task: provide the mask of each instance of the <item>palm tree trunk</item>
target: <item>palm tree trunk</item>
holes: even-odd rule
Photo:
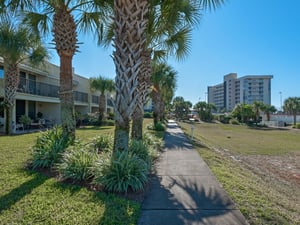
[[[160,122],[163,122],[165,117],[164,114],[165,108],[165,104],[163,100],[161,98],[160,103],[160,111],[159,118]]]
[[[5,70],[4,68],[5,74],[5,93],[4,97],[5,113],[6,118],[5,129],[5,133],[9,135],[12,134],[12,117],[13,107],[15,103],[15,97],[17,89],[19,82],[19,73],[18,64],[14,63],[5,62]]]
[[[106,97],[104,93],[103,92],[100,96],[99,101],[99,122],[101,126],[104,119],[106,108]]]
[[[55,47],[60,58],[60,89],[61,113],[62,125],[64,133],[73,141],[75,140],[75,131],[76,125],[74,105],[73,92],[73,82],[72,63],[72,59],[77,47],[77,39],[76,24],[73,17],[70,12],[65,5],[58,5],[53,18],[53,28]]]
[[[115,50],[113,54],[116,68],[116,95],[115,110],[116,120],[115,131],[114,150],[128,150],[129,134],[129,121],[135,107],[138,96],[136,90],[138,83],[138,76],[140,73],[142,62],[142,53],[145,48],[146,42],[146,33],[147,21],[145,17],[148,11],[147,0],[114,0],[115,31],[114,29],[115,39],[114,43],[115,47]]]
[[[149,95],[149,91],[151,84],[151,50],[147,49],[143,51],[142,58],[142,63],[141,74],[139,75],[138,82],[138,86],[137,90],[139,97],[134,111],[132,115],[132,131],[131,136],[133,139],[142,140],[143,134],[143,129],[144,109],[144,105]]]
[[[154,127],[159,121],[159,94],[158,92],[154,90],[152,93],[153,109],[153,119]]]
[[[61,105],[61,112],[62,126],[65,133],[69,137],[74,141],[75,139],[75,130],[76,124],[75,119],[74,100],[73,93],[72,72],[72,56],[65,56],[65,55],[60,57],[60,93],[59,93]]]
[[[137,106],[132,116],[132,130],[131,135],[132,139],[141,140],[142,140],[143,136],[143,124],[144,112],[143,108]]]

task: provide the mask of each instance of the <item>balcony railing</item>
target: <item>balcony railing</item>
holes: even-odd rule
[[[20,79],[19,85],[17,91],[21,93],[25,93],[42,96],[53,97],[58,98],[59,96],[59,86],[48,84],[40,82],[35,82],[37,81],[21,78]]]

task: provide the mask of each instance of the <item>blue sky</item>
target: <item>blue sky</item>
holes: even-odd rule
[[[205,100],[205,95],[208,86],[222,83],[224,75],[233,72],[237,73],[239,77],[247,75],[273,75],[272,84],[272,94],[271,98],[272,104],[279,108],[281,104],[279,91],[283,100],[288,97],[300,96],[300,0],[250,0],[228,0],[225,5],[213,12],[204,12],[200,25],[194,31],[191,52],[187,59],[180,62],[170,59],[170,63],[178,73],[178,87],[175,96],[182,96],[193,103]],[[115,78],[115,68],[111,56],[112,48],[105,49],[98,47],[92,37],[80,36],[78,41],[83,43],[80,47],[80,52],[75,55],[73,62],[75,73],[87,77],[95,77],[101,74],[108,77]],[[58,64],[58,59],[54,51],[51,62]]]

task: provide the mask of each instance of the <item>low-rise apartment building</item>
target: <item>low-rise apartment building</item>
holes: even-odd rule
[[[247,104],[251,104],[256,101],[259,101],[269,105],[271,104],[271,79],[274,77],[271,75],[249,75],[238,78],[236,73],[231,73],[224,76],[223,83],[208,87],[208,103],[216,104],[215,105],[219,111],[223,110],[230,111],[234,108],[236,104],[242,103]]]
[[[13,131],[15,132],[19,124],[19,118],[23,115],[29,116],[33,121],[37,119],[37,114],[43,115],[44,123],[53,125],[61,123],[59,92],[59,81],[60,67],[48,62],[45,62],[44,64],[37,67],[33,67],[28,64],[21,64],[19,68],[20,70],[20,79],[16,96],[15,105],[14,105],[12,122],[13,124]],[[77,74],[73,73],[73,89],[75,110],[83,114],[98,112],[99,106],[99,97],[100,93],[97,91],[92,91],[90,88],[90,79],[84,77]],[[0,103],[4,97],[4,74],[3,59],[0,57]],[[107,111],[109,111],[113,108],[111,99],[108,97],[107,104]],[[4,114],[3,111],[0,115],[0,123],[4,124]],[[0,127],[0,132],[3,131],[3,126]]]

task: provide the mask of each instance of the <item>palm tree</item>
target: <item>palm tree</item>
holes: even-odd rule
[[[90,84],[91,88],[92,89],[100,91],[99,102],[99,122],[101,126],[103,120],[105,116],[106,110],[106,92],[110,92],[114,90],[114,84],[113,80],[102,76],[97,77],[99,78],[94,78],[92,79]]]
[[[155,1],[150,1],[149,20],[147,30],[147,49],[145,49],[142,60],[143,62],[141,72],[138,79],[138,85],[136,91],[138,98],[137,104],[132,115],[132,138],[141,139],[143,131],[142,132],[143,116],[144,112],[143,107],[147,100],[151,85],[150,81],[151,71],[151,61],[156,61],[165,62],[168,56],[173,55],[178,59],[182,59],[188,55],[191,37],[192,26],[198,22],[199,10],[194,2],[188,1],[184,3],[181,1]],[[166,102],[161,100],[157,109],[161,112],[159,116],[161,121],[162,118]],[[165,99],[167,103],[172,100],[173,94],[173,89],[170,89],[160,96],[163,97],[169,96],[169,100]],[[157,122],[155,118],[155,123]]]
[[[114,42],[115,50],[113,54],[113,57],[116,68],[116,82],[115,119],[116,124],[115,129],[114,150],[127,150],[129,141],[129,122],[132,114],[137,103],[138,95],[136,91],[138,84],[138,77],[141,73],[142,58],[143,52],[147,48],[146,43],[147,39],[146,34],[146,30],[148,21],[147,17],[149,8],[147,0],[114,0]]]
[[[6,134],[12,134],[12,110],[14,106],[16,93],[19,82],[19,64],[24,61],[29,62],[35,65],[43,61],[47,54],[46,49],[42,46],[41,39],[28,27],[21,23],[19,19],[17,14],[13,12],[8,12],[1,15],[0,22],[0,51],[4,61],[5,92],[4,101],[6,119],[5,126],[5,130]]]
[[[293,115],[294,125],[296,125],[297,120],[296,122],[297,113],[299,113],[300,111],[300,97],[290,97],[284,101],[284,111],[285,111]]]
[[[252,105],[255,115],[255,122],[257,126],[257,124],[259,120],[260,114],[261,110],[262,112],[264,108],[264,103],[260,101],[254,101]]]
[[[275,113],[277,110],[275,106],[271,105],[264,105],[263,110],[267,117],[267,121],[270,121],[270,115],[271,113]]]
[[[164,100],[172,100],[175,88],[176,88],[176,80],[177,72],[170,66],[164,63],[160,63],[158,64],[154,64],[153,68],[153,72],[151,78],[152,83],[153,85],[152,92],[153,110],[154,124],[155,126],[158,122],[163,120],[164,106]]]
[[[192,103],[188,101],[185,101],[183,97],[179,96],[178,96],[173,99],[173,106],[175,114],[175,116],[179,119],[184,119],[188,116],[191,106],[192,108]]]
[[[86,0],[78,1],[63,0],[59,1],[52,0],[34,1],[36,7],[29,8],[28,7],[25,22],[32,26],[35,30],[40,32],[45,35],[51,31],[54,37],[53,41],[57,52],[60,58],[60,88],[59,92],[61,107],[61,114],[63,130],[73,141],[75,137],[75,117],[73,93],[73,76],[72,63],[73,57],[78,49],[77,30],[81,31],[85,33],[93,31],[99,37],[98,41],[101,41],[101,33],[105,27],[107,20],[111,11],[111,2],[109,1]]]

